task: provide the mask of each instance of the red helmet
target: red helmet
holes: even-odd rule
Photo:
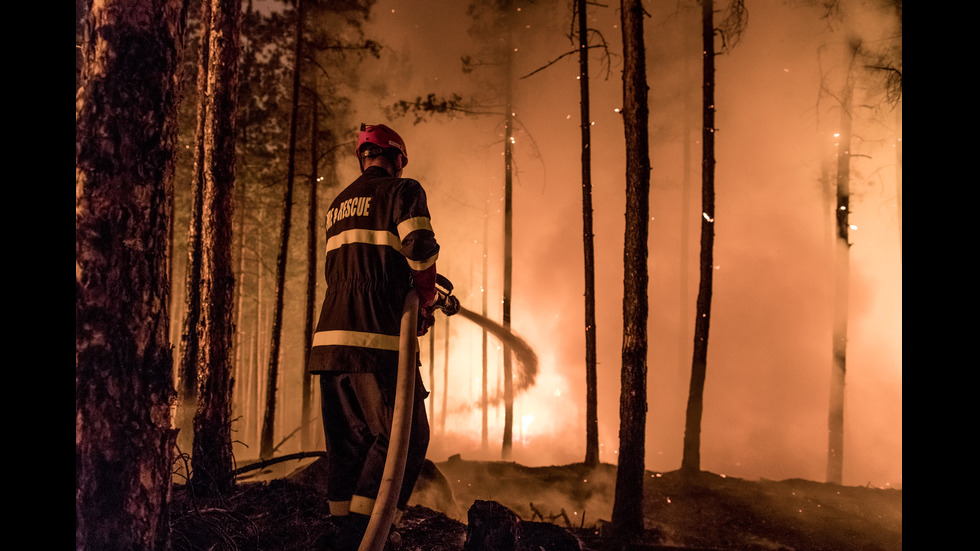
[[[404,141],[395,131],[383,124],[375,125],[366,125],[362,123],[360,132],[354,154],[360,158],[359,153],[362,146],[366,143],[373,144],[383,148],[397,148],[404,158],[404,162],[403,166],[407,165],[408,160],[407,155],[407,150]]]

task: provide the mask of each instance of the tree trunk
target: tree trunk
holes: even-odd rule
[[[318,98],[314,97],[312,103],[310,142],[310,186],[308,212],[307,259],[308,264],[306,313],[304,329],[304,351],[312,350],[315,322],[317,265],[317,238],[318,216],[317,212],[318,190],[318,156],[317,145],[318,117]],[[312,377],[307,370],[309,353],[304,355],[302,378],[301,447],[304,451],[311,448],[311,433],[309,429],[312,412]]]
[[[620,411],[620,445],[612,523],[617,532],[626,536],[641,534],[643,529],[642,505],[645,457],[648,291],[648,244],[650,167],[648,137],[648,113],[643,22],[644,12],[641,0],[621,0],[622,33],[624,56],[623,91],[623,109],[626,149],[626,206],[623,313],[624,317]]]
[[[256,243],[257,248],[255,265],[256,275],[256,305],[253,320],[253,333],[251,338],[252,354],[252,362],[250,368],[252,372],[252,382],[249,392],[250,396],[249,400],[251,416],[247,418],[249,429],[249,441],[257,450],[260,438],[261,428],[261,417],[259,413],[261,408],[261,386],[262,374],[260,368],[264,352],[261,348],[263,340],[262,329],[264,325],[263,290],[264,290],[262,258],[263,251],[262,240],[258,239]],[[259,215],[258,226],[263,227],[263,214],[260,210]]]
[[[598,416],[597,409],[597,378],[595,300],[595,277],[592,217],[593,211],[592,206],[590,118],[587,5],[584,0],[577,0],[579,44],[579,56],[581,140],[582,147],[581,156],[583,211],[583,231],[585,286],[585,336],[586,352],[585,356],[586,376],[586,451],[584,463],[589,466],[596,466],[599,462]]]
[[[697,299],[691,374],[686,415],[684,443],[681,469],[686,473],[700,472],[700,438],[709,330],[713,276],[713,251],[715,220],[714,176],[715,170],[714,147],[714,90],[715,86],[713,0],[702,0],[703,67],[702,136],[702,205],[699,290]]]
[[[506,106],[504,154],[505,170],[504,213],[504,261],[502,313],[503,326],[509,330],[511,326],[512,261],[513,179],[512,175],[513,103],[511,77],[511,58],[509,54],[505,66],[505,102]],[[513,413],[513,387],[512,356],[510,348],[504,342],[503,351],[503,379],[505,411],[502,446],[502,459],[509,460],[512,454]],[[512,50],[508,46],[507,53]]]
[[[240,3],[236,0],[213,0],[212,9],[208,87],[209,104],[205,127],[205,182],[202,233],[203,254],[202,258],[201,367],[202,378],[198,408],[195,418],[194,451],[192,459],[192,482],[199,495],[225,495],[233,489],[231,437],[231,405],[233,346],[234,275],[232,261],[233,200],[236,158],[235,141],[240,24]]]
[[[828,441],[827,482],[841,484],[843,477],[844,407],[849,298],[849,186],[853,83],[851,79],[851,71],[859,46],[856,42],[851,42],[851,58],[841,96],[839,137],[837,155],[837,175],[835,221],[835,287],[831,378],[828,423]]]
[[[169,254],[181,57],[186,11],[182,1],[104,1],[87,5],[81,83],[76,98],[76,547],[80,551],[111,549],[139,549],[164,551],[170,548],[169,503],[175,431],[171,427],[170,407],[174,399],[173,360],[170,343],[169,301],[171,289]]]
[[[237,238],[238,264],[236,279],[237,289],[235,293],[235,348],[234,371],[236,381],[233,404],[235,418],[246,418],[248,381],[249,377],[245,339],[245,314],[244,299],[246,291],[247,250],[246,233],[247,218],[245,206],[247,197],[245,180],[238,183],[238,204],[243,207],[239,211],[236,234]],[[255,61],[256,52],[254,44],[242,53],[241,83],[239,87],[239,111],[247,111],[238,118],[243,121],[249,121],[250,104],[247,99],[251,93],[250,82]],[[252,32],[248,23],[254,19],[253,0],[247,0],[242,18],[243,32]],[[238,129],[241,136],[240,149],[247,164],[249,148],[248,133],[247,129]]]
[[[283,201],[283,209],[281,229],[281,240],[277,263],[276,297],[269,357],[270,361],[266,391],[266,400],[260,447],[260,459],[269,459],[273,452],[274,425],[276,409],[276,398],[284,302],[284,293],[286,269],[291,223],[292,200],[295,168],[295,155],[299,101],[304,5],[303,0],[297,0],[296,5],[295,51],[294,56],[292,104],[288,152],[288,163],[286,189]]]
[[[246,291],[246,274],[247,264],[245,230],[246,226],[245,213],[243,212],[238,216],[237,229],[233,234],[237,236],[238,264],[236,276],[236,291],[234,295],[235,338],[233,364],[236,383],[233,404],[236,409],[236,418],[246,418],[246,396],[248,376],[247,355],[245,348],[245,314],[244,299]],[[238,205],[244,205],[246,196],[245,189],[245,182],[238,182]]]
[[[192,448],[193,436],[193,419],[196,412],[200,379],[198,370],[199,342],[198,325],[200,320],[201,274],[201,237],[204,179],[204,132],[207,92],[208,65],[209,61],[210,2],[201,2],[201,32],[196,84],[197,114],[192,178],[190,185],[192,205],[187,237],[187,263],[185,277],[185,305],[181,338],[177,413],[178,447],[189,452]]]
[[[486,327],[481,327],[482,375],[481,399],[482,425],[481,435],[482,449],[486,453],[489,447],[488,424],[488,333]],[[485,208],[484,223],[482,279],[481,296],[482,316],[486,319],[488,315],[488,280],[489,274],[488,259],[489,249],[488,245],[489,233],[488,229],[489,223],[489,206],[488,201]]]

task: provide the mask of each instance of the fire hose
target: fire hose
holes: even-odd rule
[[[395,402],[388,450],[378,495],[364,536],[357,551],[382,551],[395,515],[395,511],[401,491],[410,440],[414,404],[416,364],[418,349],[417,331],[419,300],[416,292],[413,288],[407,294],[401,318]],[[437,298],[434,306],[443,311],[445,315],[452,315],[459,311],[459,301],[451,295],[453,286],[444,276],[437,275]]]

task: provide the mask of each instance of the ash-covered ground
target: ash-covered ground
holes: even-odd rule
[[[643,505],[646,534],[633,542],[619,539],[609,529],[617,468],[604,464],[593,470],[578,464],[532,468],[509,462],[467,461],[457,457],[429,466],[399,527],[401,551],[462,551],[466,545],[468,516],[474,504],[497,503],[513,513],[522,526],[555,525],[574,537],[581,550],[676,549],[769,551],[900,551],[902,547],[902,490],[844,486],[801,480],[747,480],[704,473],[693,479],[682,477],[679,472],[647,473]],[[295,460],[241,477],[235,495],[207,502],[192,497],[184,485],[175,485],[171,506],[173,549],[190,551],[207,550],[312,551],[323,549],[336,528],[329,516],[319,462],[307,460],[299,464]],[[535,541],[535,550],[567,549],[568,539]]]

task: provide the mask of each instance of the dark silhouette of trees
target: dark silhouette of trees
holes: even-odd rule
[[[623,335],[621,381],[619,450],[612,523],[616,532],[628,537],[641,534],[643,530],[642,502],[645,461],[646,391],[647,365],[648,273],[648,248],[650,163],[649,155],[647,86],[643,19],[646,15],[641,0],[622,0],[620,6],[624,62],[622,115],[624,119],[626,151],[626,215],[624,257]]]
[[[170,289],[169,250],[179,88],[186,10],[182,1],[90,1],[77,16],[83,29],[76,97],[76,550],[135,549],[166,551],[170,544],[169,501],[175,432],[171,428],[170,409],[174,396],[169,310]]]
[[[237,96],[240,43],[240,2],[236,0],[212,0],[207,95],[204,130],[204,179],[202,225],[202,262],[201,266],[202,304],[200,328],[200,366],[201,382],[198,408],[195,416],[191,482],[199,495],[226,495],[234,487],[231,433],[234,290],[234,274],[232,260],[233,199],[236,163],[236,126]]]

